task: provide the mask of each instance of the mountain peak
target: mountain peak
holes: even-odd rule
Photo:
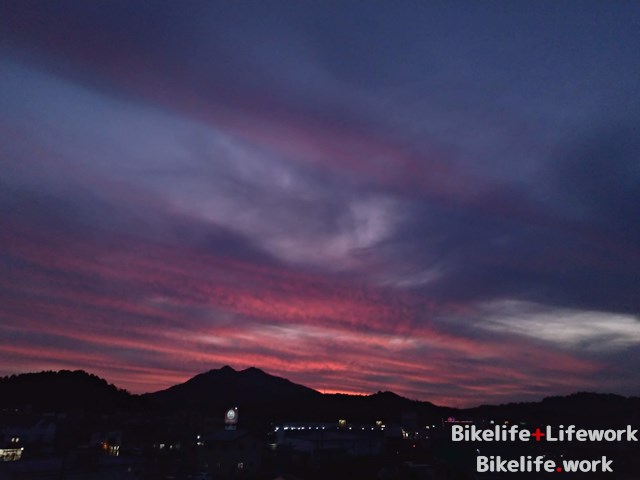
[[[244,408],[251,405],[251,410],[263,410],[268,404],[275,405],[290,399],[307,399],[321,395],[314,390],[304,386],[295,384],[286,379],[269,374],[255,367],[250,367],[243,370],[236,370],[226,365],[220,369],[197,375],[181,384],[175,385],[167,389],[146,395],[155,401],[169,405],[193,408],[206,406],[206,408],[223,408],[229,405],[239,405]]]
[[[207,372],[200,375],[214,375],[220,373],[228,375],[231,375],[238,372],[234,368],[229,365],[225,365],[224,367],[216,369],[217,368],[213,368]]]
[[[264,371],[258,368],[254,367],[250,367],[240,371],[239,373],[248,374],[257,374],[268,375]]]

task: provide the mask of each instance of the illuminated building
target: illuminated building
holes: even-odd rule
[[[0,462],[16,461],[20,460],[24,449],[23,447],[14,447],[12,448],[0,448]]]

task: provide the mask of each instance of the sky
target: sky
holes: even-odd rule
[[[640,395],[640,48],[640,3],[628,1],[365,2],[341,1],[90,2],[10,0],[0,4],[0,375],[54,369],[84,369],[134,393],[155,391],[227,364],[238,369],[253,366],[325,392],[371,393],[383,390],[452,407],[527,400],[584,391]]]

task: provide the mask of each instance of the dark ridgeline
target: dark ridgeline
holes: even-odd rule
[[[530,402],[457,409],[411,400],[388,391],[367,395],[325,394],[255,368],[237,371],[228,366],[197,375],[184,383],[151,394],[133,395],[83,371],[40,372],[0,378],[0,450],[25,447],[20,460],[0,462],[0,479],[97,479],[110,478],[144,480],[211,478],[245,478],[271,480],[280,476],[311,480],[384,478],[389,480],[424,479],[475,479],[475,461],[480,448],[484,455],[504,455],[516,459],[518,455],[545,454],[552,458],[595,458],[604,454],[615,460],[617,474],[640,472],[639,450],[636,443],[582,445],[550,444],[496,445],[451,443],[449,428],[454,421],[472,422],[484,429],[515,422],[531,429],[548,425],[570,424],[609,428],[640,423],[640,398],[604,394],[582,393]],[[224,412],[237,406],[239,414],[237,429],[225,428]],[[216,473],[217,477],[197,476],[205,471]]]
[[[367,396],[335,394],[324,394],[280,377],[270,375],[255,367],[237,371],[226,365],[221,369],[207,372],[196,376],[186,382],[162,391],[143,395],[143,400],[148,401],[151,408],[173,411],[183,409],[206,411],[220,411],[232,405],[239,407],[245,425],[261,426],[268,422],[297,421],[316,421],[333,422],[340,418],[348,418],[352,421],[361,422],[372,422],[378,419],[400,416],[403,411],[417,408],[425,419],[438,419],[444,414],[449,413],[451,409],[437,407],[428,402],[414,402],[390,392],[382,392]]]
[[[318,391],[293,383],[286,379],[280,377],[269,375],[259,369],[252,367],[239,372],[228,366],[217,370],[213,370],[197,375],[184,383],[173,386],[165,390],[140,396],[154,406],[165,408],[181,408],[198,409],[225,408],[231,405],[254,406],[262,404],[266,406],[281,404],[293,400],[304,402],[312,401],[322,395]]]
[[[185,382],[157,392],[138,395],[131,394],[94,375],[81,371],[40,372],[16,375],[0,378],[0,408],[53,412],[79,410],[95,413],[131,410],[157,412],[197,411],[214,414],[232,406],[239,406],[244,423],[257,424],[284,421],[319,421],[332,422],[344,417],[355,422],[370,422],[380,419],[388,422],[400,420],[404,412],[415,412],[418,423],[432,423],[448,417],[476,419],[487,418],[529,422],[600,424],[614,425],[625,424],[632,420],[638,421],[640,413],[640,398],[583,392],[563,397],[549,397],[539,402],[527,402],[462,409],[437,406],[429,402],[409,400],[392,392],[380,392],[368,395],[323,394],[315,390],[266,373],[254,367],[238,371],[227,366],[194,376]]]
[[[0,379],[0,409],[26,409],[36,411],[61,412],[75,410],[81,410],[89,412],[111,412],[121,409],[130,409],[135,408],[139,401],[125,390],[118,388],[99,377],[80,370],[74,371],[63,370],[59,371],[47,371],[7,376]]]
[[[547,397],[538,402],[526,402],[497,405],[484,405],[474,408],[464,410],[465,415],[471,418],[499,418],[512,419],[529,423],[543,421],[548,424],[559,425],[578,424],[611,428],[640,422],[640,397],[625,397],[620,395],[585,392],[580,392],[565,396],[557,396]]]

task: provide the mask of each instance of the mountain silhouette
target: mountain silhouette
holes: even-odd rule
[[[124,390],[120,389],[97,376],[81,370],[74,371],[63,370],[59,371],[46,371],[9,376],[0,378],[0,409],[22,409],[38,411],[67,411],[77,409],[93,412],[109,412],[121,409],[133,408],[136,401],[134,397]]]
[[[561,424],[584,423],[606,427],[622,426],[631,423],[637,423],[640,419],[640,397],[627,397],[611,394],[603,394],[587,392],[580,392],[565,396],[546,397],[541,402],[532,402],[512,403],[500,405],[485,405],[465,410],[466,415],[473,418],[493,418],[500,421],[506,420],[530,422],[542,419],[551,424]]]
[[[77,409],[93,412],[133,411],[198,412],[220,418],[226,408],[239,407],[241,421],[246,425],[262,425],[266,422],[295,421],[317,421],[334,422],[341,418],[354,422],[409,422],[418,425],[428,425],[448,417],[474,420],[491,419],[495,421],[598,424],[611,426],[638,422],[640,418],[640,398],[582,392],[563,397],[549,397],[537,402],[512,403],[501,405],[483,405],[474,408],[460,409],[434,405],[430,402],[411,400],[389,391],[366,395],[324,394],[253,367],[238,371],[228,366],[197,375],[183,383],[152,393],[133,395],[94,375],[81,371],[69,371],[30,373],[0,378],[0,409],[28,409],[36,411],[67,411]]]
[[[307,421],[311,420],[333,422],[340,418],[347,418],[351,421],[360,422],[372,422],[379,419],[386,419],[398,421],[408,412],[413,412],[421,422],[426,421],[431,422],[452,411],[452,409],[436,406],[428,402],[413,401],[390,392],[381,392],[371,395],[323,394],[312,389],[269,374],[255,367],[237,371],[228,366],[217,370],[213,370],[196,376],[186,382],[161,391],[144,395],[152,407],[168,410],[186,409],[190,410],[221,411],[232,406],[240,409],[242,418],[248,418],[252,422],[258,422],[260,418],[269,418],[276,421]]]
[[[181,408],[228,408],[232,406],[247,406],[268,405],[291,401],[308,402],[322,396],[319,392],[307,387],[293,383],[286,379],[268,374],[257,368],[253,367],[238,371],[229,366],[225,366],[220,369],[210,371],[200,374],[181,384],[176,385],[164,390],[143,395],[153,405],[164,407]]]

